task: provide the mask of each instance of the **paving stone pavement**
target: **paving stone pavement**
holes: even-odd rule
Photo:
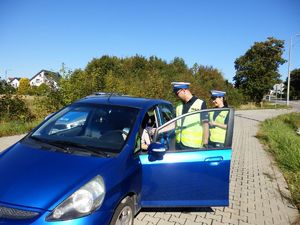
[[[134,225],[219,225],[274,225],[284,225],[293,224],[299,217],[299,213],[295,206],[288,200],[290,195],[285,181],[281,173],[276,166],[272,158],[263,148],[255,137],[258,129],[258,124],[265,119],[281,114],[290,112],[290,110],[250,110],[246,111],[236,111],[234,132],[233,151],[231,166],[230,201],[229,207],[200,208],[188,209],[143,209],[136,217],[134,221]],[[0,138],[0,151],[4,149],[24,136],[16,136]]]

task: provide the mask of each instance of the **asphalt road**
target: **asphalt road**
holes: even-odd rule
[[[295,111],[300,111],[300,101],[289,101],[289,105],[292,106]],[[278,100],[277,99],[277,103],[282,104],[284,104],[285,106],[286,102],[287,101]]]

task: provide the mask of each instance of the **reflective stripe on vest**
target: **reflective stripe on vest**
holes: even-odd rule
[[[191,115],[178,120],[177,121],[176,128],[175,133],[176,131],[176,142],[179,143],[181,142],[184,145],[188,147],[196,148],[200,148],[204,145],[202,144],[203,134],[203,130],[201,121],[200,112],[199,114]],[[197,111],[201,110],[201,108],[203,101],[199,99],[197,99],[192,105],[188,111],[188,113],[190,112]],[[180,116],[182,113],[183,107],[182,103],[176,107],[176,116]]]
[[[210,128],[210,140],[211,142],[224,143],[225,141],[226,133],[226,129],[224,129],[216,126],[212,128]],[[221,111],[217,117],[215,118],[215,122],[222,124],[225,124],[225,121],[228,114],[228,111]],[[210,111],[209,116],[210,121],[214,121],[213,117],[215,112],[211,112]]]

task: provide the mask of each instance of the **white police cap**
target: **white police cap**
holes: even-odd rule
[[[190,85],[190,83],[186,82],[173,82],[171,83],[173,86],[173,90],[176,94],[180,89],[188,89]]]
[[[215,90],[211,90],[210,92],[213,97],[224,97],[226,93],[227,92]]]

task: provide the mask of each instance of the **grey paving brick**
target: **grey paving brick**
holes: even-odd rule
[[[224,210],[224,212],[232,213],[238,215],[239,213],[239,209],[235,209],[228,207],[227,206]]]
[[[159,212],[155,213],[154,217],[159,218],[165,220],[169,220],[171,218],[171,214],[167,214],[162,212]]]
[[[176,217],[180,217],[181,213],[182,212],[166,212],[166,214],[171,215]]]
[[[134,225],[146,225],[149,223],[147,221],[143,221],[136,219],[134,221]]]
[[[186,219],[181,217],[174,216],[172,215],[170,219],[169,220],[169,221],[174,222],[180,224],[185,224]]]
[[[238,221],[238,225],[249,225],[249,223],[242,221]]]
[[[195,222],[201,222],[205,224],[211,225],[213,220],[208,218],[204,218],[199,216],[197,216]]]
[[[222,216],[221,222],[224,223],[230,223],[234,221],[231,219],[231,213],[226,213],[228,214],[223,213]]]
[[[160,220],[157,225],[175,225],[175,222],[172,222],[164,220]]]
[[[240,220],[246,222],[247,222],[247,216],[242,215],[238,215],[232,214],[231,219],[233,220],[231,221],[236,221]]]
[[[191,221],[195,221],[196,219],[196,215],[195,214],[187,213],[182,213],[180,216],[180,218],[185,219]]]
[[[218,215],[211,213],[207,213],[206,218],[211,219],[214,221],[218,221],[221,222],[222,216],[223,215],[216,214]]]
[[[190,221],[192,220],[187,219],[185,223],[185,225],[204,225],[204,223],[200,222]]]
[[[151,212],[153,211],[149,212],[144,212],[145,215],[153,216],[154,217],[156,213],[157,212]]]
[[[148,215],[146,215],[143,219],[143,221],[146,221],[151,223],[156,224],[159,222],[160,218],[156,218],[152,216]]]
[[[224,224],[224,222],[214,221],[213,220],[212,225],[228,225],[230,224],[225,222]]]
[[[135,218],[138,220],[141,220],[147,215],[143,213],[139,213]]]

